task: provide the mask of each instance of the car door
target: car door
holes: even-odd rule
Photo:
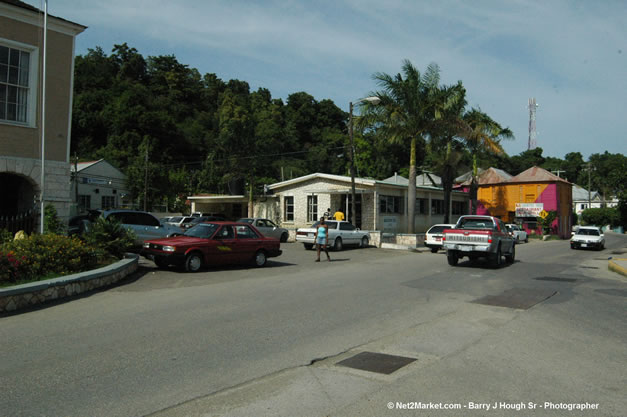
[[[275,237],[273,236],[272,235],[272,228],[268,225],[266,220],[264,219],[259,219],[255,220],[254,225],[265,237]]]
[[[355,227],[350,223],[344,222],[339,223],[340,231],[344,244],[351,245],[358,244],[360,240]]]
[[[238,263],[246,263],[252,260],[259,247],[259,242],[260,236],[248,225],[238,225],[234,227],[236,232],[236,246],[234,250],[234,257]]]
[[[227,264],[235,262],[236,257],[235,253],[237,244],[235,236],[235,232],[232,225],[222,225],[213,238],[208,251],[209,262],[213,264]]]
[[[280,239],[281,231],[279,227],[276,224],[269,220],[265,219],[266,229],[267,227],[268,232],[261,232],[265,235],[263,236],[271,237],[276,239]]]
[[[514,244],[515,238],[510,235],[504,223],[500,220],[497,221],[498,232],[500,235],[501,245],[501,249],[502,253],[505,252],[510,252]]]

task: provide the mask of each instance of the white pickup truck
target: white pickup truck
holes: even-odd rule
[[[491,259],[495,266],[500,266],[503,254],[509,264],[515,261],[515,239],[508,231],[505,225],[500,219],[489,216],[468,215],[460,217],[454,228],[444,230],[443,239],[443,247],[447,252],[447,258],[449,265],[453,266],[457,265],[459,259],[466,256],[472,261],[480,257]]]
[[[344,221],[336,221],[330,220],[325,222],[328,226],[329,235],[328,239],[329,247],[337,251],[341,251],[345,245],[356,245],[362,248],[367,247],[369,243],[369,233],[355,228],[350,222]],[[315,222],[311,228],[299,228],[296,232],[296,242],[300,242],[304,244],[305,249],[311,249],[315,243],[314,237],[319,224],[319,222]]]

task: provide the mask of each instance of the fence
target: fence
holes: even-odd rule
[[[37,211],[33,210],[32,210],[15,215],[6,216],[8,215],[0,215],[0,230],[5,229],[14,234],[19,231],[22,230],[28,234],[31,234],[35,229],[36,222],[37,218]]]

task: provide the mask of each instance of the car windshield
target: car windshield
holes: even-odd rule
[[[201,223],[192,227],[185,232],[183,236],[187,236],[201,238],[210,238],[215,232],[219,226],[217,224],[209,223]]]
[[[177,216],[175,217],[171,217],[169,221],[175,223],[181,222],[180,221],[184,218],[181,216]]]
[[[598,236],[600,235],[599,231],[596,229],[580,229],[578,233],[577,234],[581,235]]]
[[[325,221],[325,224],[331,229],[336,229],[337,227],[337,222],[333,221]],[[312,225],[312,228],[317,228],[320,224],[320,222],[317,222]]]
[[[446,229],[448,229],[452,228],[452,226],[446,225],[438,225],[431,227],[427,232],[428,234],[441,233]]]

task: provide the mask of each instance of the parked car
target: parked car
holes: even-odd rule
[[[571,249],[592,248],[599,250],[604,249],[605,242],[604,235],[598,227],[590,226],[580,226],[574,233],[570,240],[570,245]]]
[[[167,222],[169,224],[176,227],[182,228],[186,228],[186,224],[192,222],[195,218],[191,216],[175,216],[170,218]]]
[[[523,230],[516,224],[506,224],[507,231],[515,238],[516,242],[517,243],[521,243],[519,242],[523,241],[528,244],[528,236],[527,232]]]
[[[205,222],[222,221],[226,221],[225,217],[219,216],[215,216],[211,215],[213,216],[192,216],[193,218],[192,220],[184,224],[184,229],[188,229],[197,225],[198,224]]]
[[[456,225],[452,224],[437,224],[428,229],[425,235],[424,245],[429,248],[430,248],[432,253],[436,253],[440,249],[442,248],[442,243],[443,231],[446,229],[452,228]]]
[[[443,239],[443,247],[447,252],[447,260],[450,266],[456,266],[459,259],[466,256],[472,261],[481,257],[490,259],[496,266],[500,266],[504,254],[507,263],[513,263],[515,259],[515,239],[509,233],[501,219],[490,216],[467,215],[469,216],[461,216],[453,229],[445,229]]]
[[[329,235],[328,236],[329,247],[337,251],[341,251],[345,245],[356,245],[365,249],[369,244],[369,233],[354,227],[350,222],[344,221],[336,221],[330,220],[325,222],[328,226]],[[311,249],[315,243],[314,238],[317,228],[320,223],[316,222],[309,228],[299,228],[296,232],[296,241],[304,244],[305,249]]]
[[[281,256],[280,243],[277,239],[264,237],[255,227],[249,224],[230,222],[203,222],[189,229],[181,236],[146,241],[143,246],[142,255],[153,260],[158,267],[162,268],[172,264],[182,266],[189,272],[195,272],[204,266],[209,266],[227,264],[242,264],[251,263],[258,267],[265,266],[267,258]]]
[[[278,226],[273,222],[271,220],[259,218],[243,218],[238,220],[238,222],[251,224],[265,236],[278,239],[283,243],[288,241],[289,233],[287,229]]]
[[[100,215],[107,219],[111,218],[120,222],[122,226],[134,232],[136,239],[135,244],[141,247],[144,241],[150,239],[168,237],[174,236],[182,234],[181,229],[168,224],[161,224],[157,218],[148,212],[118,209],[101,211]]]

